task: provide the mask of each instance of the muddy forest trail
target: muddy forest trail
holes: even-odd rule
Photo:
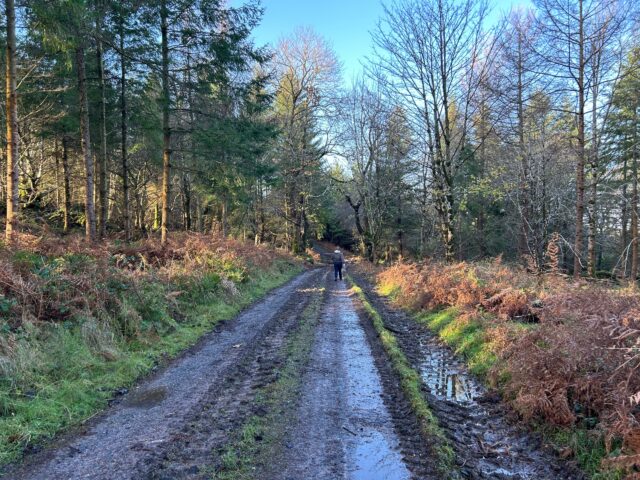
[[[76,431],[3,473],[5,479],[272,479],[277,480],[334,479],[373,480],[435,479],[445,478],[430,452],[429,439],[424,437],[371,322],[347,282],[335,281],[327,266],[308,270],[203,338],[195,347],[121,397],[104,413]],[[362,285],[369,300],[380,313],[414,369],[419,371],[424,384],[423,392],[455,454],[454,469],[446,478],[529,479],[563,479],[583,477],[542,448],[539,441],[509,425],[501,406],[465,370],[453,355],[404,314],[391,308],[363,281]]]

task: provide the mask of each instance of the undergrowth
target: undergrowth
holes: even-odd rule
[[[574,457],[593,478],[618,478],[621,474],[615,468],[622,468],[631,476],[640,463],[640,298],[635,290],[582,282],[572,283],[558,275],[533,276],[515,267],[503,266],[499,259],[492,262],[448,265],[433,263],[395,265],[378,274],[378,292],[391,298],[396,304],[415,313],[416,319],[434,332],[469,364],[470,370],[498,389],[524,421],[541,429],[565,457]]]
[[[175,237],[165,249],[153,241],[127,245],[109,243],[87,246],[73,238],[66,241],[42,240],[21,245],[20,249],[0,251],[0,465],[16,460],[26,451],[68,427],[82,423],[108,405],[116,392],[132,384],[162,360],[172,357],[193,344],[219,321],[233,317],[238,311],[269,290],[283,283],[299,270],[296,262],[282,254],[232,241],[192,234]]]
[[[421,390],[422,382],[419,373],[414,370],[399,346],[395,337],[392,332],[386,329],[381,316],[368,300],[363,290],[350,278],[352,289],[358,296],[373,325],[394,370],[398,376],[403,390],[419,422],[424,435],[430,440],[438,470],[445,476],[451,475],[454,471],[454,452],[445,434],[439,425],[437,419],[431,410]]]

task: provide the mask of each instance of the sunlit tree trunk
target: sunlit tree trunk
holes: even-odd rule
[[[6,128],[7,150],[7,190],[6,223],[5,238],[8,244],[12,242],[17,225],[17,215],[19,206],[18,177],[19,149],[18,128],[16,73],[16,42],[15,9],[14,0],[6,0],[5,5],[7,32],[6,65]]]
[[[167,239],[169,215],[170,168],[171,150],[171,133],[169,121],[170,102],[169,81],[169,57],[168,34],[168,13],[166,0],[162,0],[160,12],[161,20],[161,39],[162,61],[162,118],[163,140],[163,159],[161,199],[162,203],[161,234],[161,243],[166,244]]]

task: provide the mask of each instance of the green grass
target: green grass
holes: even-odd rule
[[[268,413],[263,416],[251,416],[233,436],[224,450],[221,460],[222,468],[216,472],[212,467],[209,472],[211,480],[252,480],[256,478],[256,472],[269,463],[282,447],[284,428],[290,421],[290,406],[300,391],[303,372],[312,348],[315,328],[318,320],[325,289],[318,289],[313,298],[302,314],[297,329],[287,343],[284,352],[286,359],[275,382],[258,390],[253,403],[264,406]]]
[[[444,432],[439,425],[436,417],[430,409],[428,404],[422,393],[422,381],[418,372],[413,369],[399,346],[393,333],[386,329],[381,316],[371,304],[362,289],[350,278],[353,290],[361,300],[363,307],[369,316],[395,372],[399,379],[403,390],[419,422],[424,435],[429,439],[438,469],[443,475],[448,476],[453,474],[455,470],[454,461],[454,452]]]
[[[125,341],[124,337],[98,321],[90,319],[59,324],[29,325],[11,346],[11,362],[0,354],[0,465],[19,459],[26,446],[41,442],[72,426],[80,424],[106,407],[115,390],[130,386],[149,371],[159,362],[172,357],[194,344],[218,322],[233,317],[244,307],[286,281],[299,272],[299,268],[291,264],[276,264],[271,270],[254,273],[251,279],[239,285],[240,295],[233,297],[220,293],[214,296],[205,296],[200,302],[191,300],[180,304],[180,310],[185,317],[177,321],[170,318],[163,319],[162,327],[142,328],[135,341]],[[153,315],[169,311],[166,305],[154,305],[146,314]],[[132,306],[142,300],[124,297]],[[158,295],[152,284],[149,295]],[[0,353],[4,341],[0,335]]]

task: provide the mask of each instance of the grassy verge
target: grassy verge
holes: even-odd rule
[[[195,343],[219,321],[232,318],[243,308],[272,289],[282,284],[299,272],[299,267],[290,262],[276,261],[262,271],[256,271],[231,294],[218,286],[207,293],[210,276],[199,277],[190,287],[207,294],[200,295],[184,294],[182,299],[172,296],[168,286],[159,280],[149,279],[141,290],[120,292],[119,312],[104,320],[99,314],[83,319],[78,317],[59,323],[26,323],[10,335],[0,334],[0,450],[0,465],[19,459],[25,450],[72,426],[81,424],[106,407],[116,391],[131,385],[160,362],[177,354]],[[127,332],[135,327],[136,333]]]
[[[311,353],[315,329],[319,316],[323,297],[324,289],[318,289],[310,303],[303,312],[298,328],[287,343],[284,353],[286,360],[275,382],[262,388],[257,392],[255,403],[264,407],[267,414],[263,416],[252,415],[234,435],[233,440],[227,445],[222,456],[222,467],[216,471],[212,468],[210,473],[212,480],[251,480],[257,478],[256,474],[262,466],[269,464],[277,453],[277,449],[282,446],[284,431],[283,426],[290,422],[289,408],[300,391],[303,371]]]
[[[353,290],[362,302],[363,307],[369,316],[394,370],[398,376],[404,393],[409,401],[412,409],[418,420],[424,434],[431,443],[438,470],[444,475],[450,475],[454,470],[454,452],[437,421],[421,391],[422,381],[419,374],[411,366],[408,360],[400,348],[394,335],[384,327],[384,323],[380,315],[368,300],[364,291],[351,280]]]

